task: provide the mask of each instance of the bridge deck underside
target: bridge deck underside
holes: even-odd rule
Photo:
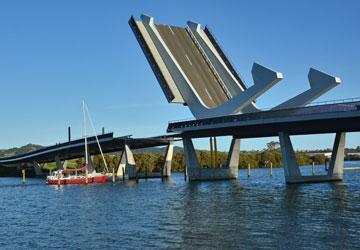
[[[6,165],[26,162],[31,163],[35,161],[39,163],[53,162],[57,155],[61,160],[67,160],[71,159],[84,157],[84,139],[66,143],[58,144],[57,145],[48,147],[22,155],[18,155],[13,157],[4,158],[0,159],[0,164]],[[137,149],[142,148],[162,146],[168,145],[172,138],[124,138],[118,137],[120,138],[109,138],[109,140],[103,141],[99,138],[102,149],[104,153],[109,153],[123,151],[125,143],[132,149]],[[90,139],[88,144],[88,148],[90,155],[96,155],[101,153],[94,139]]]
[[[358,117],[325,119],[309,121],[276,122],[266,123],[259,125],[232,126],[217,128],[196,130],[183,132],[181,136],[194,138],[198,138],[216,136],[232,136],[236,138],[254,138],[278,136],[279,132],[286,132],[290,135],[296,135],[319,134],[342,132],[360,132],[360,116]]]
[[[215,136],[232,136],[240,138],[251,138],[277,136],[279,132],[286,132],[292,135],[314,134],[344,132],[355,132],[360,131],[360,102],[348,103],[324,105],[320,105],[311,107],[297,108],[285,110],[270,111],[266,111],[249,114],[245,114],[212,118],[199,120],[195,120],[175,123],[170,123],[168,127],[168,132],[180,132],[184,136],[195,138]]]
[[[213,72],[194,42],[186,30],[186,29],[173,26],[160,25],[156,25],[156,28],[175,59],[179,64],[181,68],[205,105],[209,107],[215,107],[223,103],[229,99],[221,86],[221,85],[216,78]]]

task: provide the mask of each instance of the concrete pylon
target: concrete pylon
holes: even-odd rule
[[[130,148],[127,144],[124,145],[124,149],[121,155],[119,164],[117,172],[117,176],[122,178],[123,176],[123,168],[125,173],[125,168],[127,168],[128,172],[128,178],[131,179],[135,179],[137,174],[137,170],[136,165],[133,154]]]
[[[94,163],[93,162],[93,155],[92,157],[89,153],[88,158],[88,173],[91,173],[96,172]]]
[[[211,180],[217,180],[234,179],[238,178],[238,167],[239,161],[240,143],[240,139],[233,138],[231,144],[228,157],[227,164],[224,168],[201,168],[191,138],[185,137],[183,139],[184,150],[186,165],[188,176],[190,181]]]
[[[44,174],[39,163],[35,162],[33,162],[33,169],[34,167],[35,176],[43,176]]]
[[[117,175],[116,173],[117,177],[118,177],[122,179],[124,174],[125,174],[126,162],[125,155],[125,151],[122,151],[119,162],[117,170]]]
[[[55,156],[56,169],[59,170],[63,170],[63,168],[64,170],[63,165],[59,156]]]
[[[297,179],[302,176],[296,159],[296,158],[291,141],[289,136],[286,132],[282,132],[278,134],[280,135],[279,136],[281,148],[283,165],[284,169],[285,178],[287,182],[292,180],[293,179]]]
[[[165,160],[164,165],[162,170],[163,172],[163,176],[166,177],[170,177],[171,175],[171,167],[173,155],[174,144],[171,141],[167,147],[165,156]]]
[[[342,179],[343,177],[344,155],[346,133],[344,132],[338,132],[340,133],[336,133],[336,135],[332,152],[332,154],[329,166],[328,175],[331,176],[337,177]]]
[[[226,165],[230,170],[231,174],[234,178],[238,178],[239,157],[240,155],[240,139],[233,139],[231,142],[231,144],[227,161],[227,165]]]
[[[303,176],[300,171],[289,135],[285,132],[281,132],[279,135],[281,147],[283,165],[284,169],[285,179],[286,183],[295,183],[318,182],[341,181],[343,177],[344,154],[345,142],[345,132],[340,132],[336,133],[336,135],[330,163],[329,170],[327,175],[319,175]]]
[[[67,169],[68,161],[66,159],[63,164],[63,169]]]
[[[188,177],[190,181],[193,180],[197,180],[199,175],[200,170],[200,166],[191,138],[185,137],[183,139],[183,146],[184,150],[185,162],[187,170]]]

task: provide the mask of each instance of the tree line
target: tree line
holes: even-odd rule
[[[276,141],[272,141],[266,144],[266,148],[262,150],[252,151],[241,151],[239,157],[239,168],[247,168],[249,164],[253,168],[263,168],[270,167],[270,163],[274,167],[280,167],[283,165],[282,161],[282,157],[280,149],[280,143]],[[140,152],[138,153],[134,153],[134,157],[137,167],[140,172],[159,172],[164,164],[164,153],[150,152]],[[222,167],[226,166],[228,156],[227,152],[216,152],[215,164],[211,164],[211,155],[210,151],[202,150],[198,150],[196,153],[201,167],[211,168],[214,167]],[[308,151],[297,151],[295,154],[299,165],[309,165],[314,162],[317,165],[323,165],[329,161],[323,154],[313,154]],[[186,164],[183,150],[179,150],[174,153],[172,161],[172,171],[177,172],[183,172]],[[106,154],[104,157],[110,173],[113,169],[117,170],[120,160],[120,155],[116,154]],[[105,165],[100,154],[93,157],[93,162],[97,171],[101,172],[105,169]],[[360,160],[360,156],[356,155],[347,155],[344,160]],[[84,159],[77,159],[75,165],[79,166],[84,163]]]
[[[273,167],[282,167],[282,161],[281,152],[277,149],[273,150],[253,151],[241,151],[239,157],[239,168],[247,168],[249,163],[252,168],[258,167],[260,168],[269,167],[271,162]],[[137,167],[140,172],[159,172],[163,165],[165,156],[161,153],[156,153],[143,152],[139,153],[135,153],[134,157]],[[226,165],[228,154],[227,152],[217,152],[216,163],[214,166],[211,165],[211,157],[209,151],[202,151],[200,150],[196,152],[199,160],[199,164],[203,167],[212,168],[210,167],[223,167]],[[325,164],[326,157],[323,155],[310,155],[300,152],[295,152],[297,160],[299,165],[308,165],[313,163],[318,164]],[[184,171],[185,163],[185,158],[182,150],[174,153],[172,161],[172,171],[176,172],[180,172]],[[113,168],[117,170],[120,160],[120,156],[108,154],[104,156],[110,173]],[[93,157],[93,162],[97,171],[103,171],[105,166],[101,155],[97,155]],[[79,163],[83,163],[83,159],[78,159]]]

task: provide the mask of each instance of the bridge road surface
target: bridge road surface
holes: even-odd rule
[[[173,26],[161,25],[155,25],[162,38],[176,60],[180,65],[185,74],[205,105],[211,108],[215,107],[227,101],[228,97],[212,71],[194,42],[186,30],[186,29]]]

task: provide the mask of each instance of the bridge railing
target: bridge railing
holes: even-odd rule
[[[39,153],[50,150],[66,146],[77,144],[83,141],[84,139],[85,138],[80,138],[71,141],[63,142],[56,143],[55,145],[44,147],[38,150],[29,152],[28,153],[20,154],[13,156],[8,157],[0,158],[0,163],[1,161],[10,160],[8,159],[23,157],[28,155],[32,155],[34,152]],[[109,133],[97,135],[99,139],[100,140],[107,137],[112,138],[113,136],[113,132],[111,132]],[[88,142],[92,142],[96,140],[95,136],[90,136],[92,137],[88,137]]]
[[[178,129],[182,128],[193,127],[226,123],[230,123],[244,121],[265,119],[270,118],[289,117],[299,115],[306,115],[326,113],[333,112],[339,112],[360,110],[360,98],[351,98],[347,99],[337,100],[337,102],[332,101],[322,102],[324,104],[319,104],[319,103],[300,108],[290,108],[275,110],[270,110],[243,114],[224,116],[204,119],[194,120],[195,119],[178,121],[169,122],[168,127],[168,132],[170,132],[174,129]]]

